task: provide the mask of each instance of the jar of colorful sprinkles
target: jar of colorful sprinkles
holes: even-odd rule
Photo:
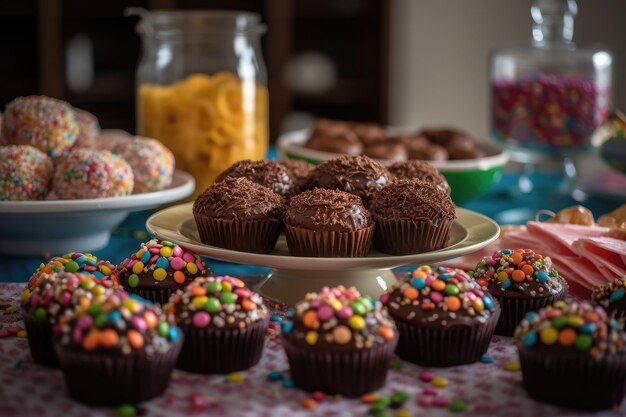
[[[525,163],[540,155],[565,156],[589,149],[591,136],[607,115],[611,104],[611,86],[613,58],[610,52],[597,47],[579,47],[573,42],[574,20],[577,13],[576,0],[534,0],[531,11],[533,22],[531,43],[510,46],[493,53],[491,57],[491,116],[492,136],[506,145],[512,152],[513,158]]]

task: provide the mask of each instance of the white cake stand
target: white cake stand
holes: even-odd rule
[[[306,292],[317,291],[324,286],[335,286],[339,284],[356,287],[363,293],[376,298],[396,281],[391,269],[403,266],[433,263],[468,254],[478,250],[495,240],[499,235],[500,230],[498,224],[487,217],[465,209],[457,208],[457,219],[452,226],[450,239],[446,247],[437,251],[401,256],[392,256],[371,250],[367,257],[359,258],[319,258],[290,256],[284,235],[281,235],[274,250],[268,254],[260,254],[241,252],[202,244],[192,214],[192,202],[170,207],[156,213],[147,220],[146,226],[148,230],[161,240],[169,240],[195,251],[196,253],[216,259],[235,263],[257,265],[273,268],[255,289],[265,297],[291,305],[302,298]]]

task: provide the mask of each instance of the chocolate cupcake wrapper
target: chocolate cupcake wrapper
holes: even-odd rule
[[[381,252],[392,255],[405,255],[426,252],[436,250],[445,247],[448,241],[451,227],[453,220],[443,220],[436,224],[428,220],[418,221],[414,221],[387,219],[375,217],[376,226],[374,231],[373,240],[374,247]]]
[[[168,302],[171,294],[175,293],[178,288],[166,289],[145,289],[133,288],[126,286],[124,288],[126,292],[137,295],[156,304],[160,304],[162,306]]]
[[[179,369],[189,372],[207,374],[222,374],[245,370],[257,364],[261,357],[264,346],[265,334],[268,323],[268,318],[254,323],[243,330],[237,329],[199,329],[191,325],[181,327],[186,338],[176,365]]]
[[[274,249],[281,230],[281,222],[276,219],[252,220],[244,220],[236,221],[219,219],[201,215],[194,214],[195,221],[197,226],[201,241],[206,244],[232,250],[256,253],[269,253]]]
[[[500,309],[496,308],[489,319],[483,324],[476,322],[469,326],[438,327],[421,326],[400,320],[395,320],[400,336],[396,352],[399,357],[405,360],[419,365],[437,367],[445,367],[472,363],[478,361],[488,349],[500,314]]]
[[[540,401],[558,405],[564,407],[589,410],[609,409],[620,404],[626,391],[626,354],[615,354],[596,359],[579,352],[570,352],[563,354],[556,352],[546,352],[546,349],[530,349],[519,346],[519,352],[523,378],[523,385],[530,396]]]
[[[285,225],[285,234],[289,251],[292,256],[315,257],[367,257],[371,244],[371,240],[374,229],[373,225],[369,227],[351,232],[317,231]]]
[[[283,345],[289,362],[291,378],[298,387],[308,391],[321,391],[327,394],[338,394],[348,397],[354,397],[377,390],[384,385],[392,356],[397,344],[397,339],[368,349],[335,352],[329,351],[315,351],[314,347],[307,349],[296,346],[283,339]]]
[[[42,320],[38,319],[31,314],[22,310],[22,315],[24,320],[27,337],[31,355],[35,363],[54,368],[58,367],[58,359],[53,347],[53,342],[52,325],[46,320]]]
[[[71,397],[81,402],[89,405],[114,406],[121,404],[135,404],[161,395],[166,389],[175,363],[183,343],[178,342],[171,345],[167,352],[147,357],[143,351],[128,355],[123,355],[119,353],[108,353],[104,354],[95,352],[69,351],[62,346],[55,344],[55,348],[68,392]]]

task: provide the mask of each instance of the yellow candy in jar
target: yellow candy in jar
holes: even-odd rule
[[[207,188],[221,172],[238,160],[247,159],[257,160],[265,157],[268,144],[268,93],[266,87],[251,81],[243,81],[228,72],[219,72],[211,76],[200,74],[193,74],[184,79],[169,85],[142,84],[139,88],[138,103],[139,130],[142,135],[158,139],[174,153],[177,168],[191,173],[196,180],[196,189],[194,197]]]

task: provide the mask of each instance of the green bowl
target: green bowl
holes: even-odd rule
[[[486,153],[486,157],[463,160],[435,161],[428,161],[444,175],[451,188],[451,196],[456,205],[462,205],[483,195],[500,179],[503,168],[509,158],[508,153],[496,145],[479,143],[478,147]],[[340,154],[311,150],[303,146],[309,135],[308,130],[301,130],[283,134],[277,141],[277,147],[282,156],[289,159],[301,159],[317,165],[327,160],[341,156]],[[378,160],[383,164],[390,165],[394,161]]]

